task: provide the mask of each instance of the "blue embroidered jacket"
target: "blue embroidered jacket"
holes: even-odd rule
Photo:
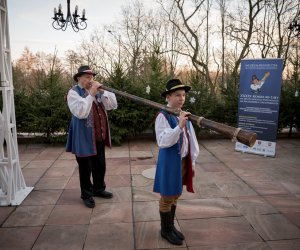
[[[79,119],[73,115],[70,123],[67,141],[66,147],[66,151],[74,154],[79,157],[86,157],[98,154],[97,153],[96,144],[94,129],[93,113],[92,108],[87,119]],[[87,97],[88,93],[77,85],[72,88],[82,97]],[[105,142],[107,146],[111,146],[110,139],[110,134],[108,126],[108,131]],[[96,97],[97,100],[97,94]],[[106,118],[107,121],[107,115]],[[108,120],[107,123],[108,125]]]
[[[154,185],[153,191],[159,193],[163,196],[172,196],[181,195],[183,189],[182,186],[186,183],[182,183],[182,171],[181,152],[181,148],[183,139],[181,134],[178,142],[172,146],[167,148],[160,148],[157,163]],[[159,111],[165,116],[169,123],[171,128],[174,129],[178,125],[178,121],[176,117],[163,110]],[[189,120],[186,124],[189,130]],[[193,192],[192,187],[191,189],[192,191],[189,190],[187,191]],[[191,154],[188,154],[189,159]],[[190,166],[191,164],[190,160],[189,162]]]

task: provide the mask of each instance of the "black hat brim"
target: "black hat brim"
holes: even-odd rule
[[[180,86],[176,87],[176,86],[170,90],[166,91],[165,91],[160,95],[163,97],[165,97],[169,94],[175,91],[180,89],[184,89],[186,93],[187,92],[192,88],[189,86],[183,85],[185,86]]]
[[[76,73],[73,77],[73,78],[75,82],[78,82],[78,79],[77,78],[85,74],[90,74],[94,76],[98,74],[96,73],[82,72],[78,73]]]

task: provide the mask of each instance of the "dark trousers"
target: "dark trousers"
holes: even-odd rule
[[[96,142],[97,151],[97,155],[93,156],[85,157],[76,157],[77,162],[79,167],[79,174],[81,193],[81,198],[86,199],[93,196],[93,193],[100,192],[104,191],[106,187],[104,179],[106,170],[105,151],[105,146],[104,142]],[[91,174],[93,181],[91,183]]]

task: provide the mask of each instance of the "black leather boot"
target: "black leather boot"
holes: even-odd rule
[[[176,228],[174,224],[174,221],[176,209],[176,205],[172,205],[171,209],[172,221],[172,228],[174,233],[179,239],[184,240],[185,240],[185,238],[183,234],[179,231]]]
[[[182,245],[182,240],[175,235],[172,228],[172,216],[171,211],[169,212],[160,212],[161,222],[161,236],[167,240],[169,242],[174,245]]]

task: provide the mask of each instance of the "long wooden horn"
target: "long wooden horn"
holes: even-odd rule
[[[207,128],[220,133],[228,137],[233,141],[238,141],[246,145],[251,147],[255,144],[256,138],[256,133],[251,132],[244,130],[240,128],[236,128],[225,124],[220,123],[201,117],[192,114],[188,117],[190,121],[199,126]],[[103,89],[108,91],[127,98],[132,100],[152,107],[158,109],[162,109],[173,114],[178,115],[178,112],[161,104],[157,103],[153,101],[149,100],[121,91],[106,86],[102,86]]]

